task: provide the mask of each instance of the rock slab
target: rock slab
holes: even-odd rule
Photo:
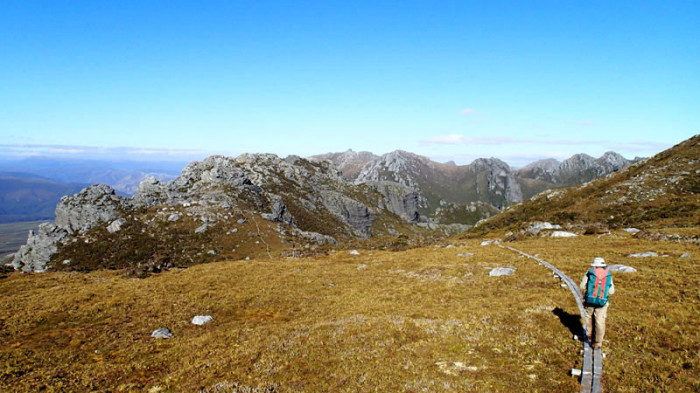
[[[629,257],[658,257],[659,255],[655,252],[648,251],[650,252],[636,253],[635,253],[627,255]]]
[[[493,277],[504,276],[509,276],[515,273],[515,269],[511,268],[494,268],[489,272],[489,276]]]
[[[633,273],[638,271],[634,268],[629,266],[618,264],[612,264],[614,265],[609,265],[609,270],[612,272],[629,273]]]
[[[161,328],[154,330],[151,335],[151,337],[156,338],[162,338],[166,339],[171,338],[173,334],[172,333],[168,328]]]
[[[198,315],[194,317],[193,318],[191,322],[191,323],[196,325],[200,325],[200,326],[208,323],[212,321],[213,317],[209,315]]]
[[[126,223],[126,219],[122,218],[113,221],[108,225],[107,229],[109,233],[114,233],[120,231],[122,226]]]

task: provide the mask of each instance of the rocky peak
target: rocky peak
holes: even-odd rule
[[[608,168],[612,171],[616,171],[624,168],[630,165],[631,161],[626,159],[621,155],[615,152],[610,151],[603,154],[597,161],[601,165],[607,169]]]
[[[371,161],[364,166],[356,179],[355,183],[359,183],[383,181],[392,181],[411,188],[418,189],[419,187],[417,179],[426,176],[426,172],[435,168],[434,163],[426,157],[400,150],[396,150]]]
[[[332,162],[345,178],[351,181],[355,180],[364,165],[379,157],[372,153],[364,151],[356,152],[351,149],[341,153],[330,153],[312,156],[307,159],[313,162],[318,162],[327,161]]]
[[[570,185],[580,184],[625,168],[634,162],[626,159],[619,154],[614,152],[606,152],[604,155],[597,159],[589,155],[583,154],[576,154],[560,163],[553,159],[537,161],[522,168],[518,171],[518,175],[524,178],[542,180],[553,184]]]
[[[508,164],[499,159],[495,158],[480,158],[475,160],[468,166],[470,171],[475,172],[473,173],[480,172],[486,170],[497,171],[505,173],[511,170]]]
[[[545,159],[536,161],[525,166],[519,170],[523,172],[534,171],[539,171],[545,173],[553,173],[557,169],[560,164],[558,160],[549,158],[551,159]]]

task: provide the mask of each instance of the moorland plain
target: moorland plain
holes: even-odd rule
[[[281,258],[211,263],[137,279],[112,271],[13,274],[0,281],[0,338],[1,390],[6,391],[213,391],[274,387],[274,391],[337,392],[389,391],[476,392],[487,391],[576,392],[578,380],[568,375],[570,368],[581,367],[580,342],[571,338],[581,328],[574,299],[546,267],[495,245],[480,246],[482,239],[453,240],[454,247],[426,247],[397,252],[365,250],[354,256],[346,250],[308,258]],[[700,309],[700,249],[688,243],[636,239],[621,230],[610,234],[564,238],[528,238],[507,244],[547,260],[578,282],[594,256],[634,267],[637,273],[614,273],[617,290],[609,311],[604,382],[607,392],[657,391],[668,392],[699,391]],[[172,329],[174,336],[167,340],[150,338],[151,331],[161,327]],[[517,271],[510,277],[489,277],[490,268],[511,267]],[[214,321],[201,327],[189,323],[195,315],[213,315]],[[655,251],[662,257],[630,258],[629,253]],[[679,258],[689,252],[692,258]]]

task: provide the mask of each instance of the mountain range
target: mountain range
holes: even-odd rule
[[[483,234],[492,231],[503,231],[522,232],[533,220],[552,221],[575,230],[597,232],[619,227],[661,228],[665,227],[696,228],[700,226],[700,135],[697,135],[647,160],[640,161],[620,171],[581,185],[559,190],[551,190],[539,194],[481,223],[474,231]]]
[[[598,159],[580,154],[558,164],[551,160],[538,162],[520,170],[511,169],[506,163],[494,158],[476,160],[468,165],[443,164],[415,154],[399,150],[381,156],[353,151],[306,158],[291,156],[284,159],[272,154],[246,154],[236,157],[215,156],[188,164],[176,179],[164,182],[154,177],[145,178],[131,197],[118,195],[112,187],[104,185],[91,186],[74,195],[62,198],[55,209],[56,223],[41,225],[14,258],[14,267],[26,270],[43,270],[49,266],[82,270],[98,267],[135,267],[149,271],[224,258],[236,259],[332,246],[338,243],[374,242],[396,247],[418,244],[431,238],[463,232],[473,225],[538,192],[605,175],[629,166],[632,162],[614,153],[608,153]]]
[[[186,163],[176,162],[117,161],[109,160],[93,160],[39,157],[32,157],[20,160],[0,160],[0,172],[22,173],[52,180],[56,182],[67,184],[73,183],[86,184],[107,184],[113,187],[118,192],[124,195],[133,195],[141,181],[151,176],[163,180],[171,180],[175,178]]]

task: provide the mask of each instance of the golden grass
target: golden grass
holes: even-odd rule
[[[14,274],[0,281],[0,386],[2,392],[158,391],[193,392],[224,382],[252,387],[275,385],[280,392],[574,392],[579,382],[567,374],[571,367],[581,367],[580,343],[571,339],[578,323],[574,298],[547,269],[533,261],[494,246],[479,247],[480,239],[473,239],[452,248],[428,247],[399,252],[361,250],[358,257],[342,251],[315,258],[218,262],[159,274],[143,279],[125,278],[117,272]],[[541,256],[578,281],[594,255],[638,268],[638,273],[614,275],[617,289],[610,308],[605,347],[606,357],[604,384],[609,392],[662,391],[660,392],[700,391],[698,352],[700,348],[700,270],[698,246],[668,242],[648,242],[620,233],[608,236],[567,239],[530,239],[509,244],[526,252]],[[515,276],[488,277],[489,267],[515,267]],[[175,335],[166,341],[150,338],[151,331],[168,326]],[[640,259],[624,257],[631,252],[655,251],[668,257]],[[189,323],[194,315],[213,315],[214,321],[201,327]],[[694,254],[690,259],[678,258],[684,251]],[[475,254],[469,258],[456,256],[466,251]]]

